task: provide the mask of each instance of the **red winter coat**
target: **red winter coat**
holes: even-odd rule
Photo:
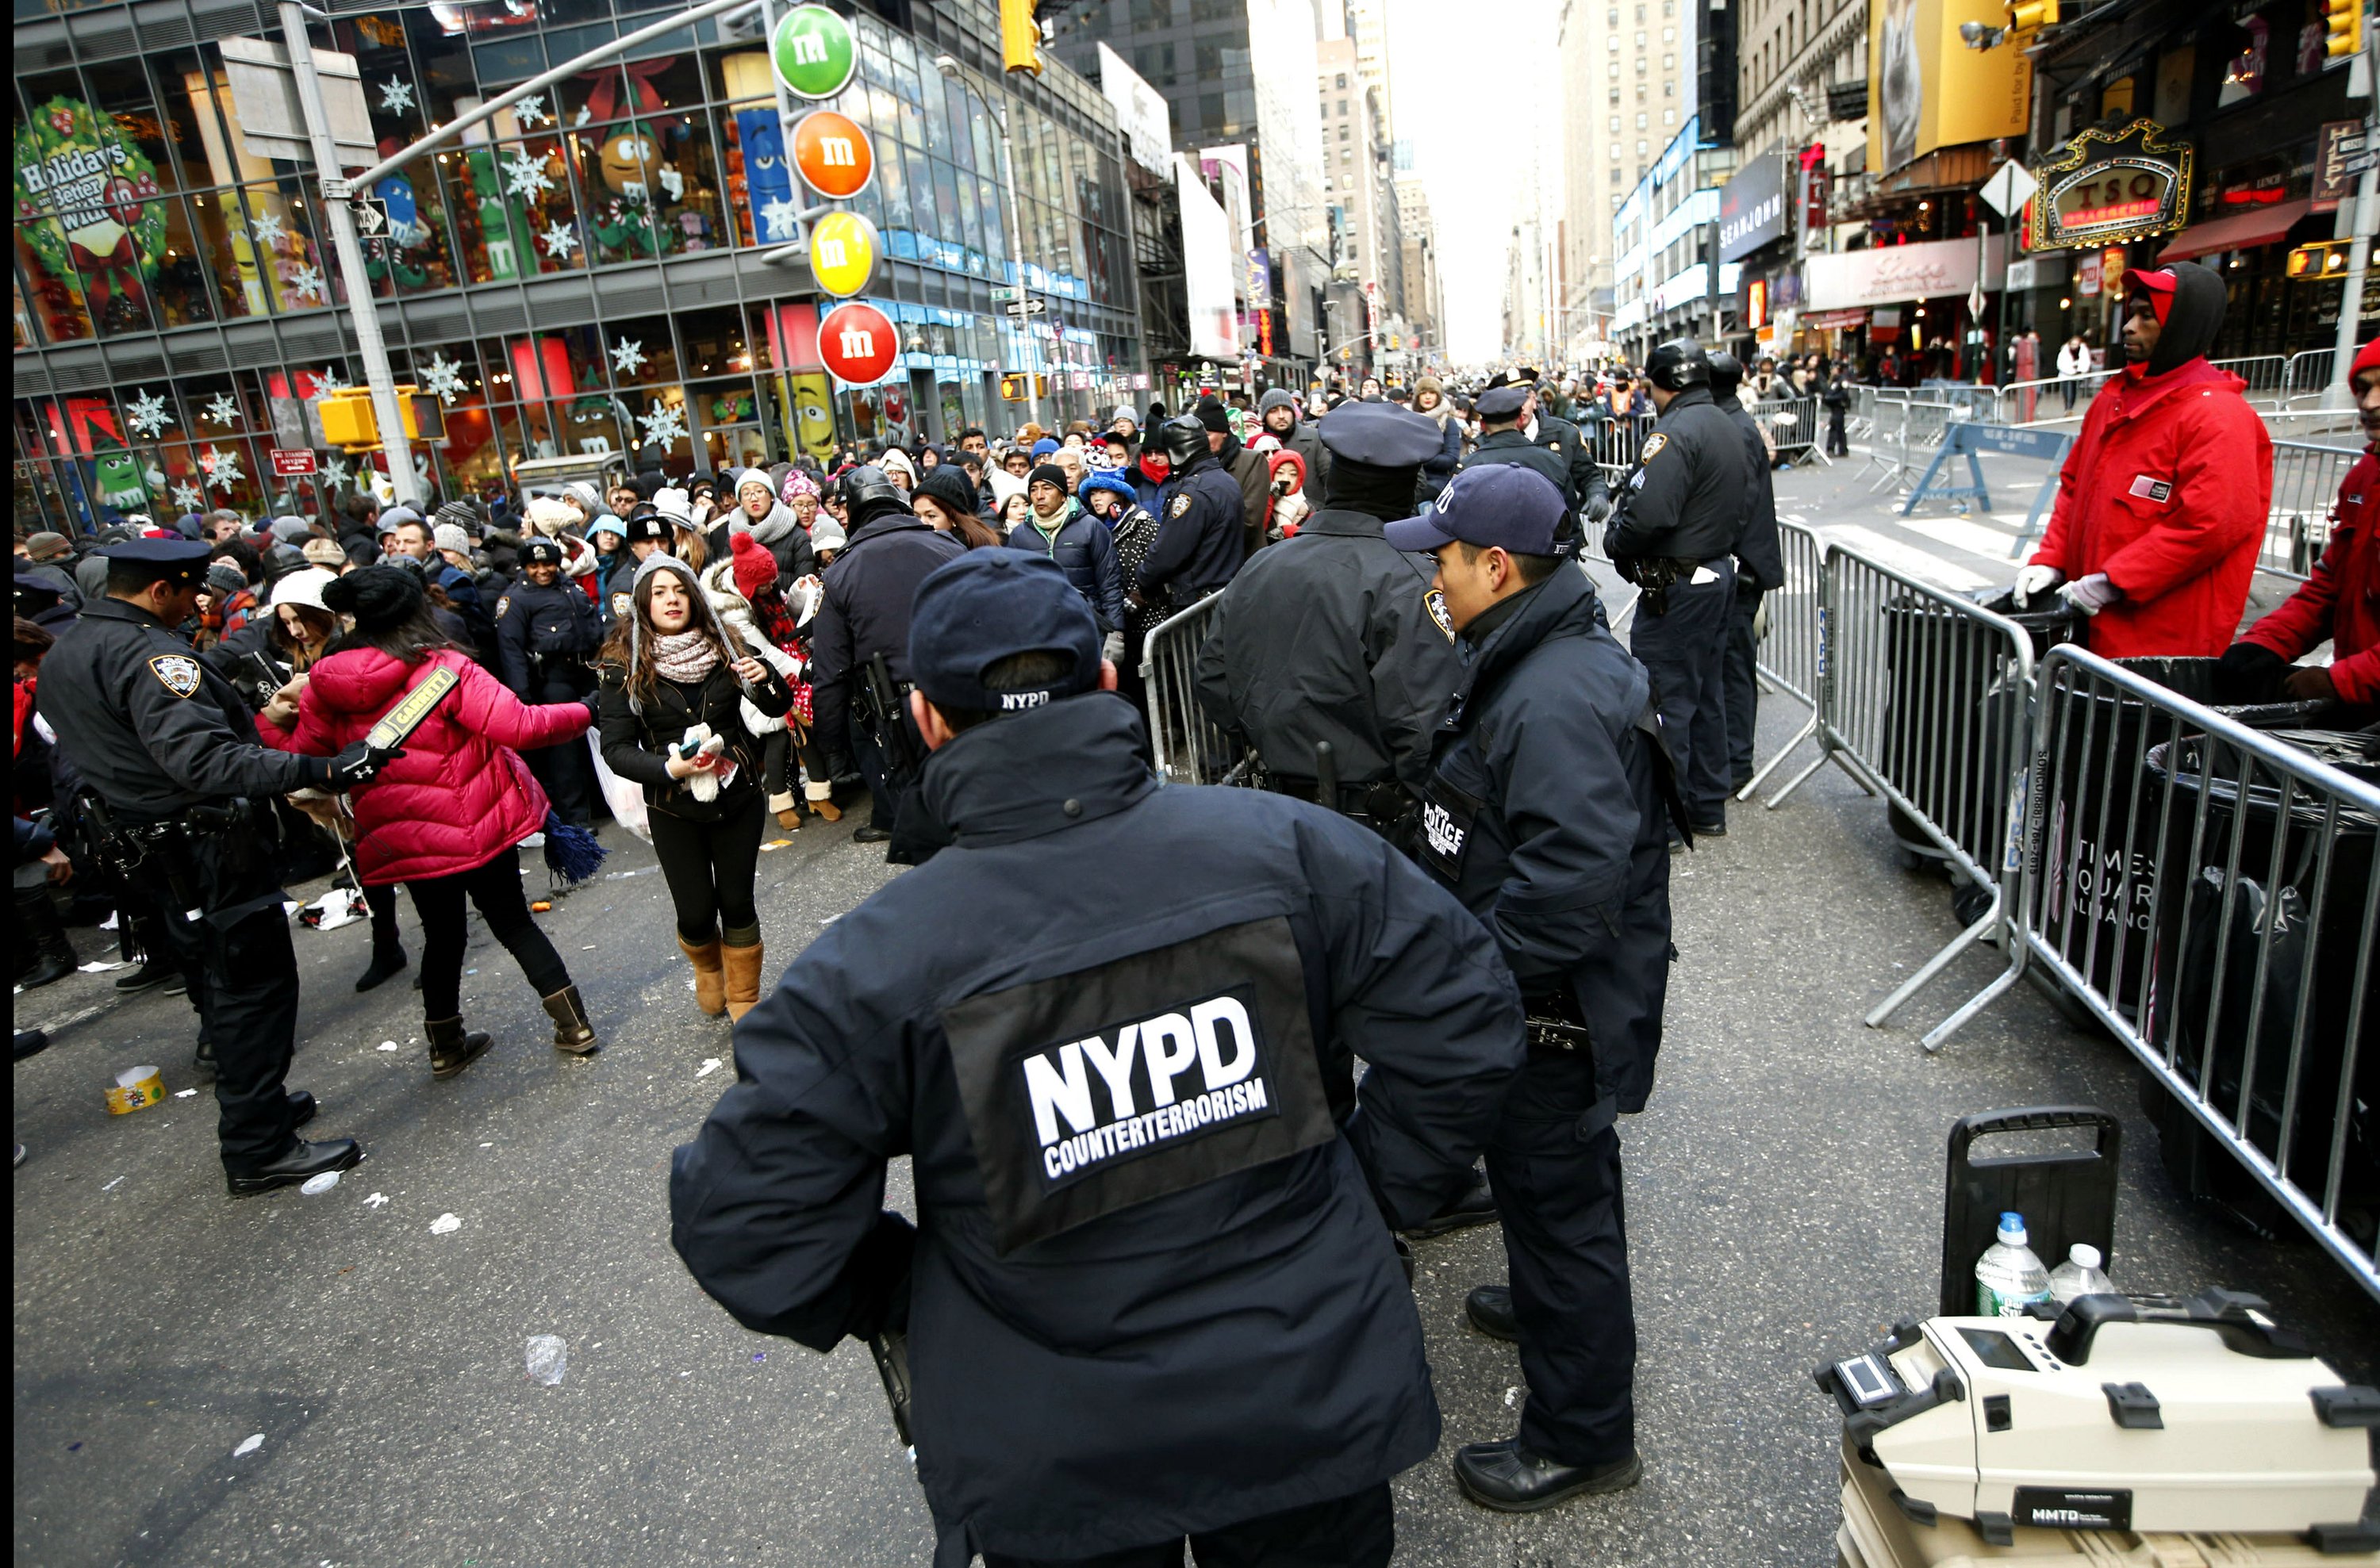
[[[2097,395],[2060,475],[2058,500],[2033,563],[2056,567],[2070,581],[2102,572],[2125,597],[2087,622],[2083,645],[2102,657],[2218,657],[2234,641],[2266,526],[2272,483],[2272,443],[2260,417],[2240,395],[2246,383],[2200,358],[2156,378],[2112,377]]]
[[[285,731],[260,715],[257,726],[265,743],[285,751],[329,757],[358,740],[413,686],[437,666],[454,669],[460,682],[403,744],[404,754],[348,797],[356,818],[358,874],[366,885],[379,886],[452,875],[479,867],[542,827],[549,802],[517,752],[571,741],[587,730],[590,715],[582,705],[527,706],[471,658],[450,649],[433,653],[419,665],[408,666],[376,649],[358,648],[333,655],[313,666],[294,730]]]
[[[2328,638],[2334,642],[2333,684],[2341,699],[2359,705],[2380,705],[2380,456],[2368,452],[2350,470],[2341,486],[2329,540],[2308,582],[2279,607],[2261,620],[2240,638],[2294,661]]]

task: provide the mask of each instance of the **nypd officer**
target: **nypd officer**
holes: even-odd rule
[[[1512,1284],[1472,1291],[1465,1312],[1481,1332],[1518,1342],[1528,1396],[1516,1439],[1463,1446],[1453,1464],[1463,1491],[1488,1508],[1526,1513],[1579,1494],[1633,1486],[1641,1472],[1633,1441],[1633,1375],[1635,1344],[1615,1115],[1642,1110],[1651,1088],[1670,961],[1667,764],[1645,672],[1600,624],[1585,573],[1567,562],[1566,508],[1549,481],[1515,464],[1460,472],[1432,511],[1385,529],[1391,546],[1430,551],[1467,668],[1439,731],[1421,826],[1422,862],[1482,921],[1520,984],[1530,1022],[1527,1058],[1487,1151],[1488,1170],[1502,1221]]]
[[[1319,440],[1334,458],[1321,505],[1300,525],[1298,534],[1250,560],[1222,595],[1199,655],[1199,702],[1219,724],[1245,734],[1263,757],[1269,787],[1347,813],[1392,834],[1408,815],[1427,770],[1430,732],[1459,675],[1451,625],[1430,584],[1431,563],[1387,546],[1381,525],[1411,515],[1419,464],[1443,446],[1437,424],[1389,403],[1349,402],[1319,421]],[[1326,777],[1336,788],[1331,799],[1318,793]]]
[[[1652,676],[1694,834],[1723,836],[1729,774],[1724,667],[1737,574],[1733,558],[1745,528],[1750,481],[1741,433],[1713,402],[1707,358],[1698,343],[1680,338],[1655,347],[1645,368],[1659,417],[1641,444],[1636,464],[1623,484],[1603,543],[1617,570],[1642,589],[1629,646]]]
[[[1474,411],[1479,419],[1481,435],[1463,465],[1465,469],[1499,464],[1518,465],[1545,476],[1563,498],[1566,507],[1574,503],[1568,463],[1557,445],[1541,445],[1529,440],[1523,429],[1531,390],[1523,384],[1502,384],[1485,391],[1474,401]]]
[[[1783,586],[1784,570],[1776,514],[1769,449],[1752,416],[1743,408],[1737,395],[1742,374],[1741,362],[1724,349],[1707,353],[1714,403],[1736,425],[1743,440],[1747,464],[1747,512],[1736,551],[1735,596],[1730,613],[1724,665],[1730,791],[1741,790],[1754,777],[1758,681],[1756,668],[1762,596]]]
[[[1515,381],[1524,387],[1529,397],[1524,412],[1523,434],[1531,441],[1555,450],[1562,457],[1569,476],[1566,492],[1575,511],[1598,522],[1609,508],[1609,485],[1585,429],[1570,419],[1554,415],[1547,409],[1538,370],[1524,366],[1514,372]],[[1602,413],[1590,399],[1584,406],[1591,413]]]
[[[392,756],[358,742],[329,760],[261,746],[249,710],[176,630],[195,612],[211,547],[183,540],[136,540],[109,548],[105,597],[91,602],[42,664],[42,712],[106,814],[102,841],[144,885],[157,888],[164,913],[155,931],[184,976],[215,1058],[220,1153],[233,1197],[249,1196],[356,1164],[363,1152],[352,1138],[309,1144],[295,1130],[315,1114],[312,1096],[285,1090],[298,1013],[298,977],[273,850],[273,815],[268,797],[309,787],[338,792],[368,780]]]
[[[1418,1321],[1388,1225],[1431,1212],[1464,1179],[1523,1055],[1520,1001],[1486,931],[1380,838],[1316,805],[1261,791],[1158,786],[1088,608],[1056,566],[1020,551],[973,550],[918,588],[910,646],[914,713],[929,747],[922,795],[954,842],[844,915],[810,945],[737,1031],[736,1080],[674,1164],[673,1243],[698,1281],[746,1326],[825,1350],[905,1328],[917,1470],[941,1539],[937,1563],[1179,1562],[1185,1535],[1201,1562],[1385,1565],[1394,1544],[1389,1478],[1431,1453],[1439,1428]],[[1341,1037],[1376,1065],[1342,1104],[1319,1058]],[[908,1157],[917,1224],[884,1210],[887,1162]]]
[[[1158,500],[1159,532],[1128,594],[1135,608],[1143,608],[1167,591],[1175,609],[1186,608],[1225,586],[1238,571],[1246,554],[1245,502],[1240,486],[1209,446],[1207,428],[1196,416],[1184,416],[1161,424],[1155,434],[1173,466]]]
[[[527,705],[583,703],[596,685],[589,661],[601,638],[594,606],[582,590],[559,580],[565,553],[553,538],[534,537],[520,547],[521,580],[498,599],[495,609],[500,674],[505,685]],[[562,822],[583,827],[591,822],[593,782],[590,753],[583,739],[521,753]]]

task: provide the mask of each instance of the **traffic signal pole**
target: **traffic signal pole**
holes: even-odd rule
[[[2362,301],[2369,265],[2373,230],[2380,222],[2380,151],[2374,144],[2380,138],[2380,35],[2364,37],[2363,65],[2367,91],[2367,112],[2362,124],[2364,168],[2352,200],[2344,204],[2340,218],[2350,240],[2350,267],[2343,283],[2332,371],[2325,391],[2325,406],[2348,406],[2354,399],[2347,382],[2358,347]]]

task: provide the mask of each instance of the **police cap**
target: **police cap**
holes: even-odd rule
[[[1483,392],[1474,403],[1474,410],[1482,419],[1503,420],[1516,418],[1525,404],[1531,390],[1524,384],[1507,383]]]
[[[917,688],[940,707],[995,713],[1037,707],[1095,689],[1100,684],[1101,640],[1088,605],[1053,561],[1011,549],[969,550],[921,581],[912,607],[908,670]],[[1029,651],[1061,655],[1070,662],[1069,671],[1047,687],[993,692],[983,683],[986,671],[1001,660]]]
[[[638,507],[633,515],[619,525],[625,541],[631,543],[645,540],[667,542],[672,537],[669,522],[656,512]]]
[[[101,552],[110,563],[110,575],[121,572],[138,574],[147,581],[164,581],[195,586],[203,581],[212,547],[204,542],[180,539],[156,539],[140,538],[113,545]]]
[[[1488,464],[1457,472],[1429,509],[1417,516],[1386,524],[1383,532],[1387,542],[1402,551],[1428,552],[1458,540],[1480,548],[1500,548],[1512,554],[1557,556],[1566,553],[1568,509],[1561,492],[1545,476],[1515,464]]]
[[[1334,457],[1384,469],[1415,466],[1439,453],[1444,441],[1438,423],[1391,404],[1349,402],[1326,414],[1316,428],[1320,442]]]
[[[518,552],[522,565],[540,564],[563,565],[565,559],[559,543],[551,538],[538,537],[524,544]]]

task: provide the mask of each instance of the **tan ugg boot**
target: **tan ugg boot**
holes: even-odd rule
[[[755,927],[748,932],[733,932],[731,935],[750,935],[748,945],[723,941],[719,950],[724,971],[725,1006],[732,1019],[740,1019],[757,1004],[764,949]]]
[[[726,1007],[722,964],[722,947],[717,937],[698,947],[679,936],[678,944],[694,967],[698,1007],[704,1014],[714,1017],[722,1015]]]

